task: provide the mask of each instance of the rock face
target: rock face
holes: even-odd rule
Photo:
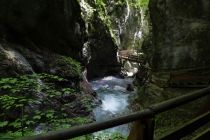
[[[119,47],[119,49],[135,49],[140,48],[141,45],[143,41],[143,36],[147,34],[149,30],[148,29],[148,22],[146,18],[146,16],[148,12],[147,3],[143,6],[140,1],[136,1],[122,0],[121,1],[117,0],[110,0],[108,1],[104,1],[104,8],[106,12],[105,13],[110,21],[109,22],[110,29],[114,37],[116,42]]]
[[[0,45],[0,66],[1,64],[0,71],[0,77],[13,76],[17,76],[19,74],[29,74],[33,72],[33,69],[27,60],[17,51],[8,47],[7,46],[6,44],[2,45],[1,43]]]
[[[210,50],[210,11],[210,0],[150,0],[149,6],[153,30],[152,41],[153,44],[150,51],[152,58],[151,65],[152,69],[151,82],[140,90],[139,101],[144,108],[152,104],[159,103],[175,97],[184,95],[197,89],[188,87],[192,86],[201,86],[200,83],[205,81],[209,84],[210,78],[210,73],[209,69],[210,63],[210,58],[209,54]],[[204,98],[192,102],[186,105],[166,112],[160,115],[161,120],[166,120],[167,122],[160,121],[161,124],[156,123],[157,129],[156,138],[163,134],[158,134],[161,132],[167,133],[174,129],[173,127],[179,127],[178,125],[184,123],[184,119],[190,120],[201,108],[206,101]]]
[[[161,76],[165,81],[169,80],[171,71],[177,71],[182,70],[204,68],[204,72],[210,65],[210,57],[208,54],[210,51],[209,47],[210,43],[209,38],[210,40],[210,2],[207,0],[199,0],[201,1],[193,0],[156,0],[150,0],[150,10],[153,29],[153,54],[152,67],[154,72],[164,72]],[[203,70],[196,73],[193,70],[194,75],[199,75]],[[210,74],[205,72],[207,76]],[[193,77],[193,73],[189,76]]]
[[[75,0],[71,1],[63,0],[62,1],[56,0],[39,1],[35,0],[8,0],[2,0],[0,3],[0,54],[1,60],[0,77],[14,76],[36,72],[40,73],[43,72],[55,74],[66,77],[78,77],[78,72],[74,74],[74,66],[69,66],[71,59],[65,59],[69,56],[79,61],[81,60],[81,53],[83,45],[85,41],[86,36],[85,31],[85,24],[81,16],[81,12],[79,3]]]
[[[154,46],[153,67],[156,71],[164,70],[181,69],[188,68],[205,67],[210,65],[210,56],[207,54],[210,50],[209,46],[210,44],[209,40],[210,36],[210,2],[207,0],[199,0],[201,1],[193,0],[175,0],[177,1],[169,0],[151,0],[150,4],[150,8],[153,27],[153,32]]]
[[[88,71],[88,77],[89,79],[100,76],[113,74],[119,72],[120,68],[116,57],[117,51],[123,49],[135,49],[140,48],[143,40],[143,36],[148,33],[148,23],[146,17],[147,6],[143,6],[139,4],[139,1],[120,0],[97,1],[79,0],[82,7],[83,18],[85,19],[86,23],[87,32],[89,37],[88,42],[86,43],[91,53],[91,58],[89,58]]]
[[[110,17],[111,27],[111,29],[116,39],[116,41],[120,49],[127,49],[136,48],[140,46],[142,35],[142,28],[144,20],[144,12],[143,8],[137,7],[135,7],[136,5],[135,1],[123,0],[120,2],[117,0],[112,0],[110,1],[106,1],[106,8],[108,15],[106,15]]]
[[[42,48],[47,48],[62,54],[67,54],[72,56],[75,58],[79,58],[79,53],[83,45],[85,37],[85,28],[83,20],[81,19],[80,10],[80,6],[76,0],[70,1],[64,0],[58,1],[60,0],[49,0],[45,1],[29,0],[15,0],[17,1],[9,0],[2,0],[0,3],[0,32],[3,37],[10,41],[18,42],[22,42],[26,40],[32,41],[37,47]],[[32,48],[31,45],[27,47]]]
[[[90,20],[85,20],[81,14],[81,9],[82,5],[76,0],[48,0],[44,1],[36,0],[2,0],[0,3],[0,54],[2,67],[0,69],[0,76],[13,76],[21,74],[36,72],[48,72],[64,76],[70,77],[73,75],[66,72],[70,72],[71,67],[66,65],[65,60],[61,62],[61,58],[68,56],[82,63],[86,67],[88,68],[88,77],[92,78],[109,74],[117,73],[120,69],[118,64],[116,55],[117,53],[117,48],[106,25],[102,21],[97,13],[93,14]],[[81,55],[84,49],[89,53],[88,56]],[[91,56],[91,61],[84,60]],[[11,60],[11,53],[15,55]],[[62,71],[57,67],[63,67],[63,71]],[[64,67],[66,67],[66,71],[64,71]],[[9,72],[8,69],[12,69]]]
[[[92,27],[92,29],[90,29],[88,33],[89,37],[89,43],[91,55],[91,58],[87,66],[87,75],[89,79],[93,78],[107,75],[111,74],[115,74],[119,72],[120,68],[120,66],[117,60],[117,52],[118,48],[111,37],[110,33],[108,29],[103,23],[102,21],[97,14],[98,13],[94,13],[92,21],[90,23]]]
[[[83,19],[85,20],[86,24],[86,30],[88,35],[88,39],[84,46],[89,55],[88,62],[86,62],[87,64],[87,75],[88,79],[92,79],[97,77],[101,77],[107,75],[111,75],[119,73],[120,69],[120,67],[119,63],[117,59],[117,55],[118,47],[115,43],[111,35],[110,31],[108,27],[102,19],[100,15],[99,16],[99,11],[96,10],[96,4],[97,3],[84,0],[80,0],[80,4],[82,8]]]
[[[180,95],[173,91],[174,86],[178,88],[191,87],[204,87],[209,84],[210,78],[210,73],[209,69],[210,65],[210,57],[208,54],[210,50],[209,46],[210,44],[210,2],[207,0],[199,0],[201,1],[193,0],[150,0],[149,6],[153,33],[152,37],[152,45],[149,49],[152,60],[150,64],[152,68],[150,79],[150,83],[146,86],[145,91],[147,97],[139,97],[142,99],[147,99],[151,101],[150,104],[161,101],[166,100],[171,97],[166,97],[165,94],[169,91],[171,92],[173,97]],[[146,46],[150,45],[149,41],[144,45]],[[172,89],[169,88],[173,87]]]

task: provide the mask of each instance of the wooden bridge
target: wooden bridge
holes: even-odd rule
[[[210,95],[210,87],[206,87],[208,88],[201,89],[197,91],[183,95],[184,96],[177,97],[164,102],[152,105],[145,109],[141,111],[133,113],[129,115],[119,117],[101,122],[97,122],[80,126],[53,132],[46,134],[23,138],[22,140],[63,140],[73,138],[92,133],[102,130],[117,126],[128,123],[132,122],[136,122],[138,124],[142,126],[139,130],[139,134],[132,135],[132,131],[131,129],[131,134],[129,135],[128,140],[153,140],[154,138],[155,115],[159,114],[161,113],[175,108],[188,103],[195,100],[205,96]],[[179,140],[184,137],[190,134],[201,127],[209,122],[210,122],[210,111],[209,111],[190,121],[178,128],[174,131],[160,138],[160,140]],[[207,129],[202,133],[194,138],[193,140],[209,140],[210,133],[210,129]]]
[[[121,50],[123,51],[119,51],[119,55],[118,56],[121,62],[124,60],[127,60],[133,62],[139,63],[143,63],[145,59],[144,58],[143,54],[141,53],[137,53],[136,51],[132,50]]]

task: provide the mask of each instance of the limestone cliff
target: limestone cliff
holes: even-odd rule
[[[24,74],[24,70],[26,66],[16,62],[20,61],[20,57],[26,59],[23,61],[28,61],[26,65],[31,65],[30,71],[39,72],[49,72],[53,70],[49,67],[50,63],[54,63],[60,55],[69,56],[79,61],[81,58],[81,51],[86,37],[85,32],[85,26],[84,22],[81,17],[81,12],[79,3],[75,0],[71,1],[61,0],[63,1],[53,0],[42,1],[32,0],[15,0],[17,1],[9,0],[2,0],[0,3],[0,28],[1,50],[1,57],[4,57],[1,62],[1,76],[12,76],[15,72],[17,76],[20,72],[20,74]],[[17,71],[13,67],[22,67],[22,72]],[[8,57],[13,57],[17,61],[13,61]],[[10,69],[11,73],[7,73],[6,69]],[[10,64],[11,65],[15,66],[10,68]],[[14,62],[12,64],[9,61]]]
[[[151,70],[149,79],[145,89],[146,93],[145,95],[141,94],[142,103],[146,106],[149,104],[153,104],[156,102],[160,102],[169,98],[175,97],[183,94],[184,89],[174,90],[173,87],[180,88],[186,88],[193,87],[192,91],[196,88],[199,88],[208,86],[210,81],[210,74],[209,70],[210,66],[210,57],[208,54],[210,50],[209,46],[210,44],[209,40],[210,38],[210,11],[209,13],[210,6],[210,2],[207,0],[203,0],[199,1],[195,0],[175,0],[150,0],[149,6],[152,28],[152,35],[150,39],[145,42],[145,50],[149,57],[150,64],[152,69]]]
[[[151,37],[151,41],[145,42],[146,48],[145,49],[151,59],[149,60],[152,68],[150,75],[151,75],[149,82],[139,89],[139,103],[144,107],[157,103],[162,102],[175,97],[184,95],[203,87],[208,86],[210,81],[210,73],[209,69],[210,65],[210,58],[209,54],[210,50],[209,46],[210,44],[210,4],[209,0],[150,0],[149,6],[153,33]],[[205,103],[209,101],[208,97],[206,97],[169,111],[167,111],[156,116],[156,122],[155,137],[158,139],[161,135],[165,135],[167,132],[174,131],[178,127],[182,125],[197,115],[202,110]],[[193,139],[189,137],[185,139]],[[147,42],[153,42],[151,44]]]
[[[151,17],[153,28],[153,52],[152,67],[156,77],[161,77],[163,83],[175,77],[179,80],[183,74],[185,78],[182,77],[182,80],[194,80],[199,79],[202,83],[202,79],[203,80],[208,82],[210,78],[209,75],[210,57],[208,54],[210,51],[209,44],[210,46],[209,38],[210,40],[210,2],[207,0],[183,0],[150,0],[150,9]],[[204,79],[200,78],[202,77],[207,77]],[[172,72],[176,72],[175,74]],[[188,79],[186,75],[188,75]],[[192,78],[196,76],[196,78]],[[159,73],[162,72],[163,74]]]
[[[100,14],[100,11],[98,10],[98,6],[95,1],[80,0],[80,4],[82,9],[82,16],[85,21],[86,25],[86,30],[88,37],[88,39],[84,46],[83,52],[86,52],[87,56],[86,60],[87,70],[87,75],[88,79],[92,79],[97,77],[101,77],[107,75],[117,74],[120,70],[120,66],[118,61],[117,59],[117,55],[118,47],[111,35],[111,33],[107,24],[105,23]]]

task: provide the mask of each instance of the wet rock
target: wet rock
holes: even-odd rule
[[[121,77],[119,78],[123,78],[127,77],[127,71],[124,69],[122,69],[119,75]]]
[[[134,86],[132,84],[128,84],[126,90],[129,91],[134,91]]]
[[[25,58],[24,56],[23,56],[17,51],[9,47],[8,45],[4,44],[0,44],[0,60],[1,58],[0,67],[0,77],[15,76],[17,76],[21,74],[31,74],[33,73],[33,69],[31,65],[29,63]]]
[[[87,70],[85,69],[82,74],[82,81],[80,82],[80,86],[83,92],[86,94],[93,95],[91,96],[95,97],[98,95],[96,93],[92,88],[86,77],[87,73]]]
[[[94,90],[94,93],[93,91],[91,95],[94,95],[92,96],[97,97],[97,94]]]

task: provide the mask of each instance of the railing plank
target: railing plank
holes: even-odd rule
[[[210,128],[201,133],[199,135],[192,139],[193,140],[209,140],[210,138]]]
[[[195,91],[191,93],[186,94],[172,99],[166,101],[153,105],[152,104],[149,108],[153,110],[155,114],[158,114],[166,111],[180,106],[190,102],[191,101],[198,99],[209,94],[210,94],[210,87],[206,87],[208,88],[205,88]]]
[[[144,111],[139,112],[124,116],[116,118],[101,122],[97,122],[89,124],[84,125],[82,126],[74,127],[67,129],[62,130],[48,133],[48,134],[39,135],[30,137],[23,138],[22,140],[63,140],[80,136],[88,134],[102,130],[110,128],[117,126],[135,121],[144,117],[152,115],[153,112],[149,109],[145,109]]]
[[[194,119],[189,122],[178,128],[172,132],[166,135],[159,139],[162,140],[176,140],[180,139],[185,136],[186,136],[191,133],[195,131],[197,129],[204,125],[210,121],[210,111]]]

